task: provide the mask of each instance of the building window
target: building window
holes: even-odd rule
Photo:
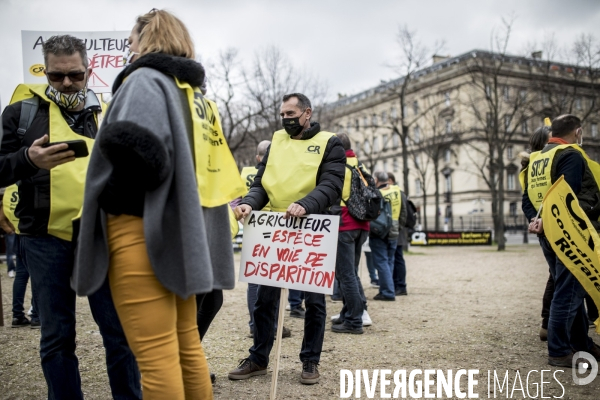
[[[445,185],[446,193],[450,193],[452,190],[452,184],[451,175],[449,174],[445,176]]]
[[[422,183],[420,179],[416,179],[415,182],[415,191],[416,195],[422,195]]]
[[[378,125],[377,116],[378,115],[374,114],[372,116],[372,126],[376,126]]]
[[[417,115],[419,112],[419,105],[417,100],[416,99],[413,103],[413,110],[415,115]]]
[[[509,88],[508,86],[504,86],[503,89],[503,97],[505,101],[509,101],[510,99],[510,95]]]
[[[363,144],[363,152],[366,154],[370,154],[371,152],[371,147],[369,141],[365,139],[364,143]]]
[[[527,98],[527,91],[525,90],[521,90],[520,93],[519,92],[521,102],[525,102]]]
[[[398,172],[399,168],[399,166],[398,159],[394,159],[393,162],[393,172]]]
[[[527,121],[523,121],[521,125],[521,130],[523,134],[528,134],[528,126]]]
[[[386,124],[387,122],[387,114],[384,110],[381,115],[381,122],[382,124]]]
[[[387,134],[383,134],[382,137],[382,146],[383,150],[386,150],[388,146],[388,136]]]
[[[391,117],[392,119],[396,119],[397,117],[397,109],[394,107],[392,107],[391,110]]]
[[[400,143],[400,136],[397,134],[392,134],[393,136],[392,135],[393,148],[396,149],[397,149]]]
[[[452,133],[452,123],[450,119],[446,119],[445,124],[445,130],[446,134],[448,134]]]
[[[373,140],[373,150],[374,152],[378,152],[380,151],[379,144],[379,137],[375,137]]]
[[[383,169],[386,173],[388,170],[388,161],[387,159],[383,161]]]
[[[517,203],[515,202],[511,202],[509,205],[509,215],[512,217],[516,217],[517,215]]]
[[[349,134],[351,131],[352,126],[350,121],[348,121],[347,126],[347,130]]]
[[[485,88],[485,92],[487,97],[490,98],[491,96],[491,87],[488,85],[486,85]]]
[[[419,126],[415,126],[414,131],[414,141],[415,143],[419,143],[420,141],[420,130]]]
[[[359,131],[360,127],[359,119],[356,119],[355,122],[355,127],[357,132]]]
[[[515,190],[515,173],[512,172],[507,174],[507,189],[510,190]]]
[[[414,159],[415,165],[416,168],[420,168],[421,163],[420,160],[420,155],[416,154]]]
[[[450,92],[445,92],[444,96],[445,98],[445,104],[447,107],[450,106],[451,102],[450,101]]]
[[[447,163],[451,162],[451,152],[450,148],[446,148],[444,152],[444,161]]]
[[[406,117],[408,114],[408,107],[405,105],[403,108],[403,117]]]
[[[549,106],[550,100],[549,102],[549,97],[547,93],[543,93],[542,96],[542,105],[545,106]]]
[[[364,127],[367,127],[368,125],[368,118],[366,115],[363,119],[363,123]]]
[[[575,100],[575,109],[577,110],[581,110],[582,108],[582,102],[581,97],[577,97]]]
[[[505,115],[504,118],[504,126],[506,131],[508,131],[510,127],[511,123],[511,116],[507,115]]]
[[[596,123],[592,123],[594,124],[591,124],[591,137],[593,138],[597,138],[598,136],[598,125]]]
[[[513,158],[513,147],[512,145],[508,145],[507,148],[507,158],[510,160],[514,159]]]
[[[358,154],[360,151],[360,142],[356,142],[354,147],[355,147],[354,149],[356,154]]]

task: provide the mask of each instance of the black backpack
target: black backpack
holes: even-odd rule
[[[380,211],[382,195],[376,187],[373,177],[359,167],[356,167],[346,164],[346,167],[351,170],[351,179],[350,196],[346,201],[342,200],[346,206],[350,215],[354,218],[361,221],[374,221],[378,216]]]
[[[417,222],[417,210],[413,202],[412,201],[407,199],[407,217],[406,221],[405,226],[409,228],[414,228]]]
[[[370,234],[379,238],[384,239],[388,236],[393,224],[391,202],[382,197],[380,200],[380,206],[381,212],[375,220],[370,222]]]

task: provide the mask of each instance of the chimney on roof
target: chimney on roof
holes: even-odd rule
[[[531,56],[533,59],[540,60],[542,59],[542,51],[536,51],[531,53]]]
[[[433,64],[435,64],[445,60],[451,57],[449,56],[451,55],[446,56],[434,54],[432,58],[433,58]]]

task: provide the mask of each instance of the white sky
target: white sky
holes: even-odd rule
[[[26,0],[0,0],[0,97],[5,107],[15,86],[23,81],[21,30],[61,31],[88,31],[131,30],[136,16],[154,8],[165,8],[180,17],[191,31],[199,55],[205,60],[215,57],[222,48],[235,47],[239,49],[246,65],[250,65],[254,51],[270,45],[277,45],[286,52],[296,66],[310,70],[328,83],[330,98],[336,98],[336,93],[352,94],[377,85],[380,80],[394,78],[393,73],[387,66],[399,55],[395,39],[399,24],[406,24],[417,31],[423,44],[433,45],[436,40],[444,40],[446,44],[443,54],[458,55],[473,49],[490,49],[490,35],[493,28],[500,28],[502,16],[516,15],[510,49],[510,53],[522,55],[534,43],[539,43],[553,34],[561,45],[570,45],[580,33],[592,33],[600,40],[600,0],[437,0],[375,0],[367,1],[345,0],[315,0],[293,1],[257,0],[252,1],[232,0],[211,1],[159,0],[98,0],[94,1]]]

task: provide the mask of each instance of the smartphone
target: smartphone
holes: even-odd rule
[[[83,140],[70,140],[72,141],[51,142],[43,144],[42,147],[45,148],[55,145],[65,143],[69,146],[65,151],[71,150],[75,152],[74,157],[79,158],[83,157],[87,157],[89,154],[86,142]]]

